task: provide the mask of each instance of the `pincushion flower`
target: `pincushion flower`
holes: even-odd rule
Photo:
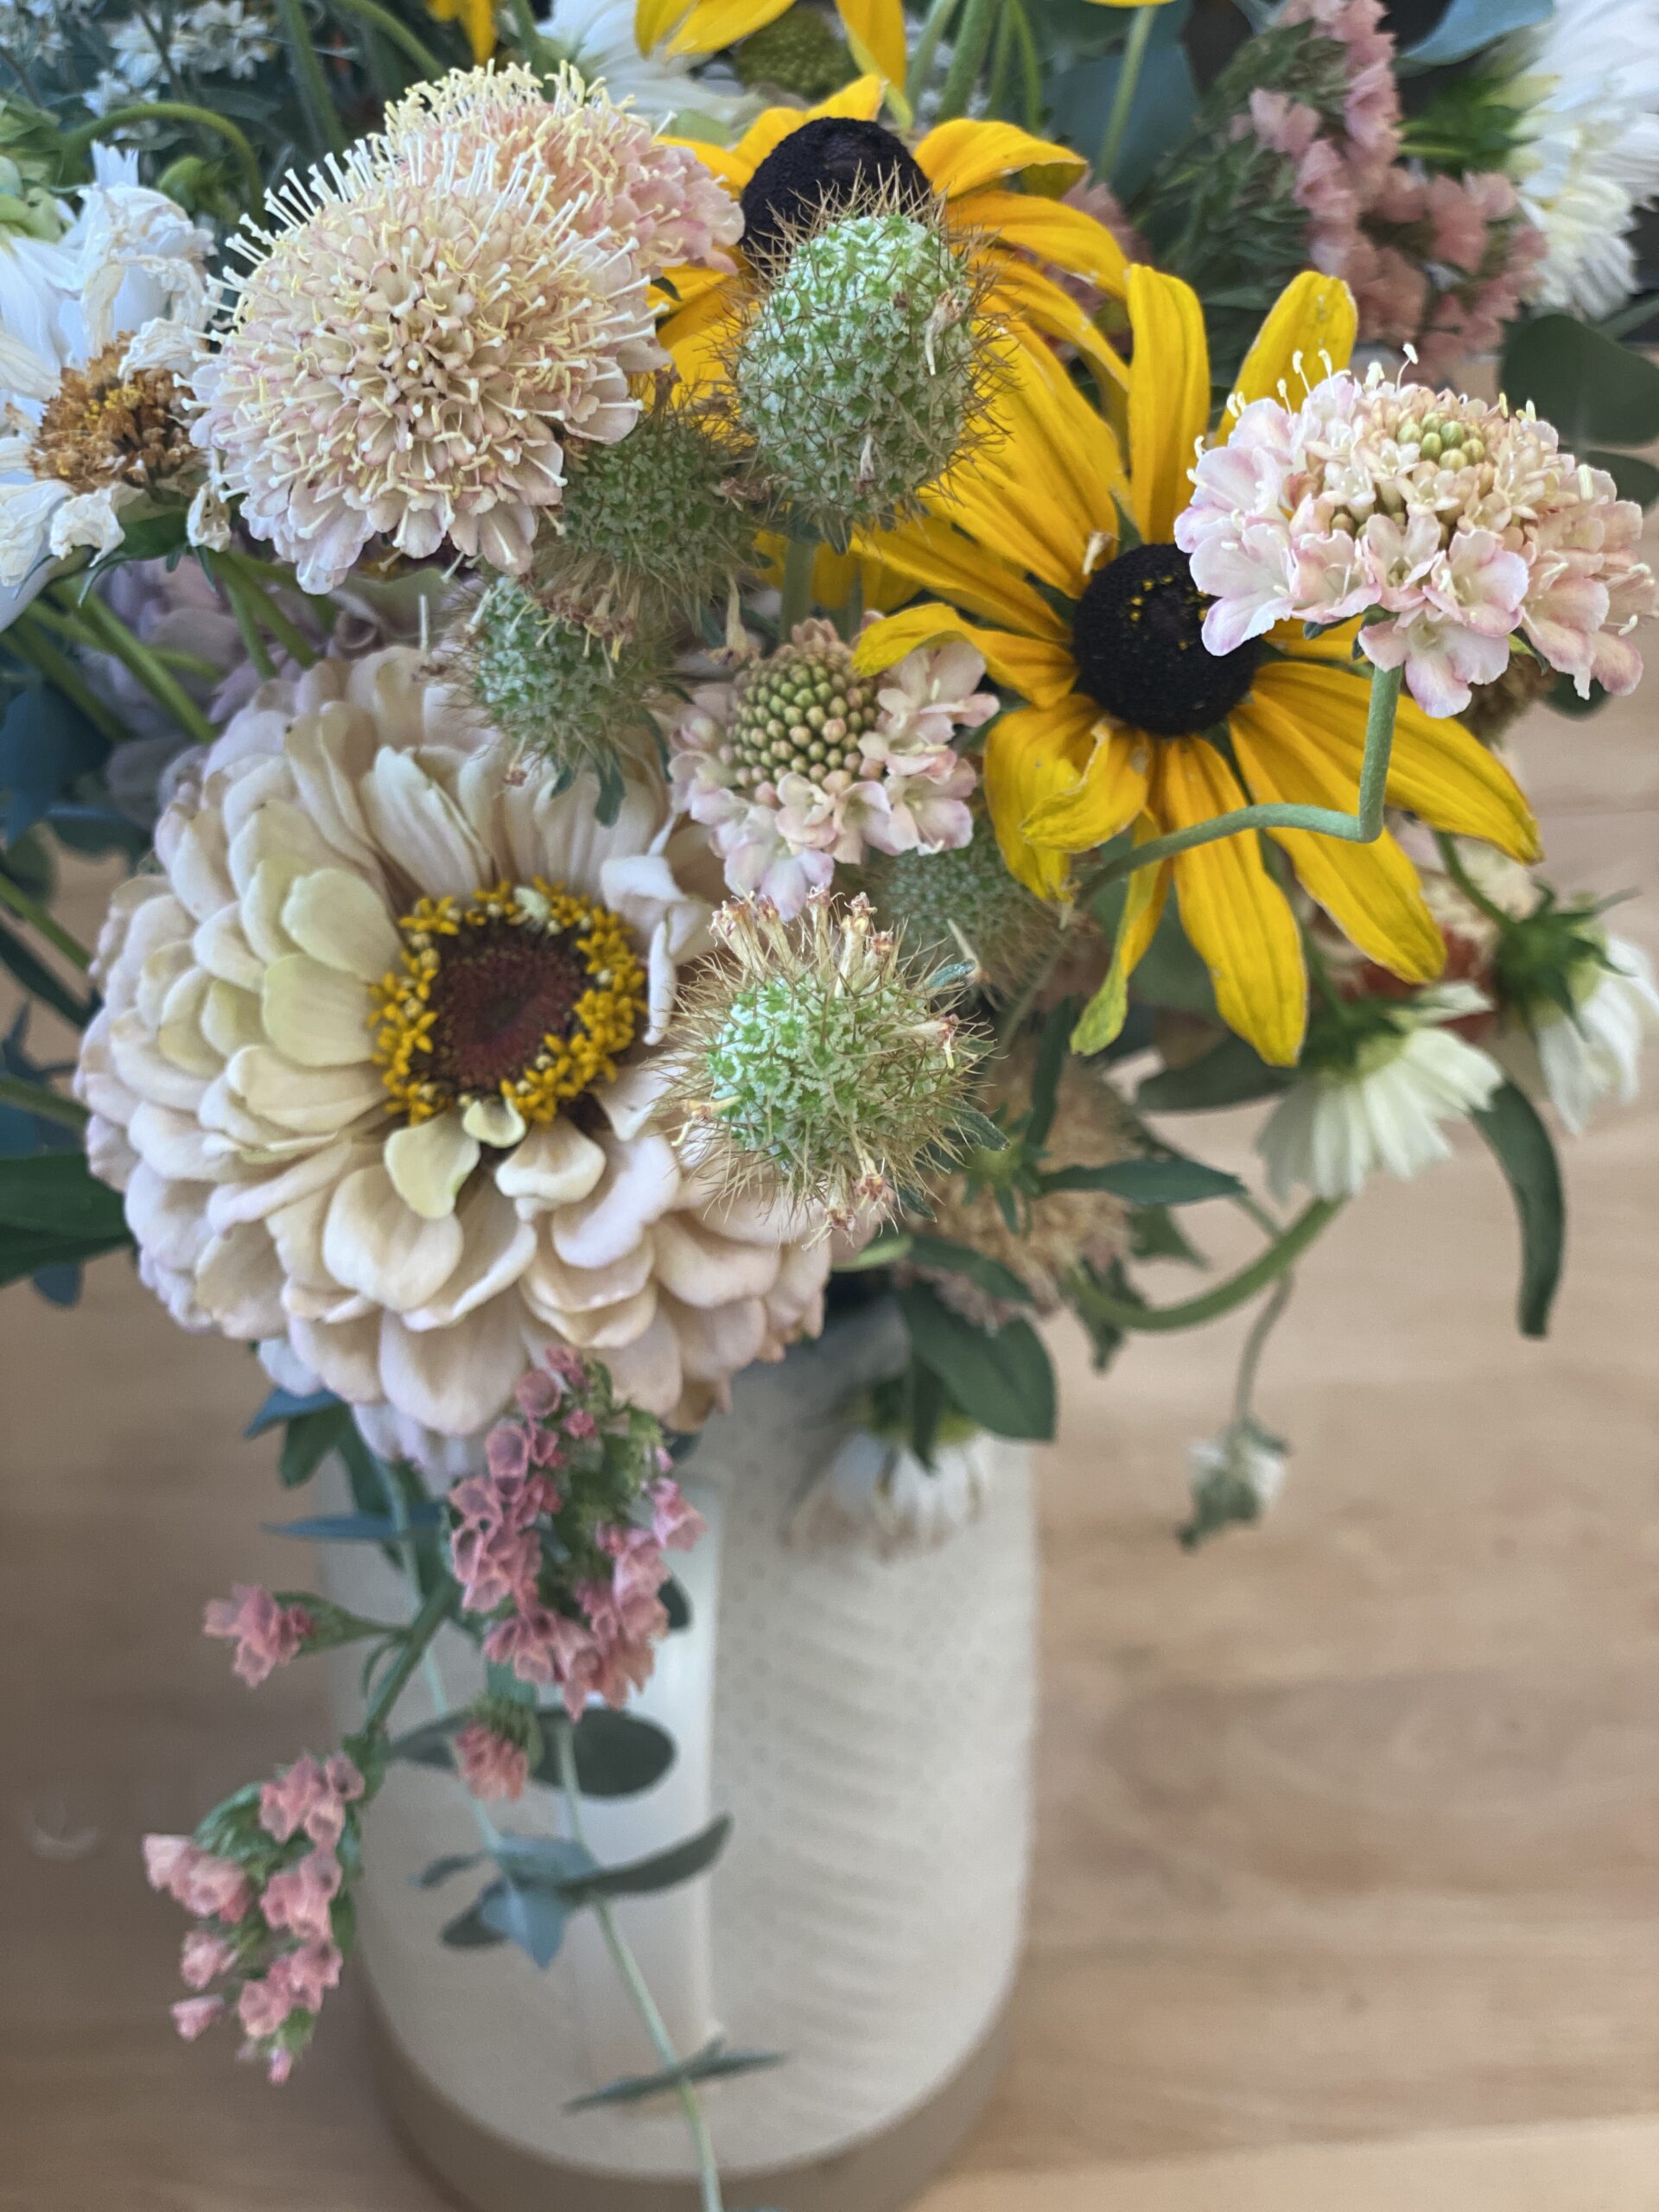
[[[941,200],[948,230],[960,232],[986,282],[982,311],[995,321],[1018,322],[1077,347],[1098,373],[1122,384],[1124,365],[1080,306],[1044,268],[1084,280],[1107,296],[1122,298],[1125,287],[1124,254],[1109,230],[1082,209],[1020,187],[1027,172],[1042,171],[1071,185],[1088,167],[1076,153],[1003,123],[960,118],[938,124],[910,150],[899,137],[875,122],[884,99],[882,79],[872,73],[807,111],[779,106],[764,111],[731,148],[699,145],[702,157],[743,207],[746,257],[758,266],[794,232],[827,215],[858,211],[874,197],[919,212]],[[672,279],[681,304],[663,326],[662,339],[693,388],[721,378],[744,305],[741,280],[693,271],[675,271]]]
[[[1457,393],[1393,383],[1375,365],[1363,382],[1341,369],[1309,388],[1299,408],[1264,396],[1241,410],[1227,445],[1199,457],[1193,501],[1174,526],[1198,588],[1214,595],[1203,630],[1211,652],[1225,656],[1283,621],[1334,624],[1366,613],[1360,648],[1377,667],[1402,668],[1414,699],[1432,714],[1453,715],[1469,705],[1472,686],[1502,676],[1517,637],[1587,698],[1592,678],[1614,694],[1633,690],[1643,666],[1629,633],[1657,603],[1653,573],[1637,556],[1643,519],[1636,502],[1618,499],[1612,477],[1562,452],[1552,425]]]
[[[656,1053],[682,963],[703,949],[709,907],[677,881],[667,804],[657,786],[633,782],[610,826],[595,821],[594,785],[531,762],[510,776],[499,742],[467,734],[453,696],[404,647],[266,685],[213,749],[200,787],[168,809],[156,832],[161,872],[132,877],[117,893],[98,956],[104,1007],[87,1033],[79,1071],[94,1171],[123,1189],[144,1277],[184,1325],[283,1343],[289,1359],[352,1402],[420,1432],[464,1439],[497,1416],[526,1363],[550,1344],[593,1349],[632,1400],[685,1426],[700,1419],[735,1370],[816,1325],[827,1258],[788,1243],[789,1224],[754,1206],[711,1210],[661,1136],[645,1128]]]
[[[234,243],[252,265],[238,280],[235,311],[194,382],[202,408],[192,435],[213,458],[226,489],[241,495],[245,524],[295,563],[303,589],[334,589],[377,535],[414,558],[445,546],[512,573],[526,569],[540,516],[559,503],[567,438],[610,442],[626,435],[640,410],[628,378],[661,365],[644,275],[628,245],[607,231],[589,238],[538,149],[514,158],[448,130],[411,137],[404,156],[361,145],[330,172],[289,183],[267,204],[283,228],[250,227]]]
[[[978,690],[985,665],[971,647],[957,645],[911,653],[881,680],[856,675],[851,652],[827,621],[798,624],[790,642],[724,684],[701,687],[670,729],[673,779],[681,803],[693,819],[709,828],[730,889],[741,897],[764,895],[786,921],[798,915],[810,891],[828,888],[836,865],[855,865],[870,851],[937,853],[966,845],[973,835],[974,768],[951,746],[955,730],[976,728],[997,711],[995,695]]]
[[[927,497],[928,521],[860,543],[860,549],[952,601],[910,607],[864,634],[858,664],[874,669],[948,634],[972,643],[996,679],[1030,702],[992,726],[983,752],[985,794],[1007,865],[1028,887],[1052,899],[1065,893],[1069,854],[1090,850],[1127,830],[1141,838],[1205,821],[1255,798],[1353,807],[1363,744],[1368,689],[1350,668],[1353,627],[1311,639],[1293,622],[1222,658],[1206,652],[1200,633],[1206,604],[1174,539],[1194,451],[1210,420],[1210,371],[1201,309],[1189,287],[1138,265],[1128,272],[1133,346],[1127,467],[1115,434],[1043,350],[1021,347],[997,402],[1002,431]],[[1172,882],[1185,932],[1211,970],[1222,1016],[1274,1063],[1295,1060],[1306,1016],[1300,932],[1256,837],[1231,837],[1194,849],[1163,863],[1125,950],[1130,967],[1145,950]],[[1444,950],[1411,865],[1391,836],[1359,846],[1292,831],[1272,833],[1304,888],[1373,959],[1419,982],[1440,972]],[[1402,702],[1387,791],[1392,804],[1526,857],[1536,855],[1535,829],[1514,781],[1467,732]],[[1354,306],[1344,286],[1310,273],[1293,283],[1274,308],[1240,372],[1243,397],[1274,390],[1298,354],[1345,356],[1353,337]],[[1119,512],[1131,518],[1139,542],[1120,537]],[[1230,757],[1211,734],[1225,728]]]

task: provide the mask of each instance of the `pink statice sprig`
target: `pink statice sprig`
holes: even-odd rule
[[[228,1599],[211,1599],[204,1608],[203,1634],[234,1643],[232,1669],[250,1688],[257,1688],[276,1670],[296,1658],[367,1639],[397,1640],[404,1631],[397,1625],[370,1620],[310,1592],[270,1592],[261,1586],[236,1583]]]

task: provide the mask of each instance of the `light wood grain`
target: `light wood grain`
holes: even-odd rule
[[[1504,1192],[1477,1144],[1414,1185],[1376,1186],[1314,1251],[1266,1374],[1262,1410],[1296,1446],[1287,1495],[1268,1523],[1188,1558],[1174,1546],[1185,1442],[1223,1420],[1241,1319],[1194,1338],[1140,1344],[1103,1380],[1065,1344],[1065,1428],[1045,1474],[1046,1647],[1039,1847],[1030,1950],[1016,2001],[1014,2066],[933,2212],[1650,2212],[1659,2197],[1659,1399],[1655,1379],[1659,1110],[1612,1112],[1570,1154],[1573,1254],[1555,1330],[1543,1346],[1513,1333],[1514,1230]],[[22,2212],[426,2212],[445,2200],[406,2164],[373,2104],[360,2009],[346,1992],[289,2089],[275,2095],[213,2044],[185,2050],[167,2033],[179,1916],[144,1891],[135,1846],[143,1828],[186,1825],[221,1790],[323,1734],[315,1686],[301,1669],[251,1696],[194,1631],[200,1602],[232,1580],[292,1571],[257,1522],[279,1511],[269,1446],[238,1440],[259,1383],[246,1353],[176,1332],[118,1262],[104,1263],[73,1318],[15,1291],[0,1306],[7,1409],[0,1601],[6,1692],[0,1702],[0,2208]],[[1586,727],[1537,717],[1522,747],[1563,882],[1648,889],[1619,926],[1659,939],[1659,757],[1649,708],[1638,700]],[[1223,1162],[1245,1158],[1249,1116],[1191,1122],[1182,1134]],[[43,1856],[41,1832],[97,1834],[86,1857]],[[1206,1211],[1201,1231],[1221,1261],[1242,1249]]]

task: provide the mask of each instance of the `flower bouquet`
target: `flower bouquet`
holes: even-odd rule
[[[1577,716],[1638,683],[1659,371],[1630,347],[1633,209],[1659,182],[1659,109],[1644,0],[1465,1],[1404,54],[1371,0],[1306,0],[1192,22],[1185,4],[562,0],[546,20],[466,0],[213,0],[164,12],[22,3],[9,14],[0,142],[2,959],[23,995],[0,1073],[3,1278],[73,1306],[84,1264],[122,1249],[180,1325],[257,1346],[283,1485],[318,1484],[319,1587],[238,1586],[205,1611],[245,1681],[326,1653],[340,1734],[144,1848],[150,1879],[188,1912],[180,2032],[223,2032],[285,2081],[363,1933],[402,2113],[430,2158],[480,2206],[576,2171],[593,2202],[725,2200],[897,2204],[972,2117],[1019,1941],[1031,1698],[1030,1446],[1052,1435],[1057,1390],[1040,1323],[1069,1313],[1104,1368],[1133,1342],[1256,1305],[1230,1421],[1192,1452],[1187,1544],[1264,1513],[1286,1462],[1256,1390],[1298,1261],[1373,1174],[1430,1169],[1468,1122],[1517,1201],[1522,1329],[1542,1335],[1560,1270],[1564,1198],[1554,1139],[1632,1086],[1659,995],[1595,902],[1550,884],[1503,733],[1535,701]],[[1255,1187],[1173,1140],[1166,1116],[1255,1107]],[[1172,1301],[1147,1269],[1203,1269],[1203,1207],[1248,1215],[1256,1255]],[[94,950],[61,918],[66,855],[120,863]],[[35,1015],[79,1030],[73,1061],[36,1058]]]

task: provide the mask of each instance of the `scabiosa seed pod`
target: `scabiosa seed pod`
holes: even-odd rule
[[[823,99],[857,74],[847,44],[824,15],[810,5],[797,4],[741,42],[733,57],[736,73],[745,86],[770,86],[810,103]]]
[[[861,872],[854,887],[868,895],[879,925],[902,936],[918,959],[936,965],[966,957],[973,958],[989,992],[1001,996],[1015,991],[1059,933],[1057,911],[1036,898],[1008,872],[982,808],[975,809],[972,840],[960,846],[931,852],[918,849],[873,859]]]
[[[989,329],[978,313],[983,285],[963,248],[932,219],[880,203],[803,235],[740,327],[730,363],[738,429],[766,486],[820,537],[843,547],[855,530],[884,527],[900,517],[962,452],[985,407],[995,353]]]
[[[648,638],[626,638],[606,643],[581,624],[564,620],[517,579],[503,576],[490,582],[439,652],[439,671],[469,694],[480,718],[499,732],[512,749],[552,760],[568,781],[586,768],[601,780],[603,819],[612,819],[621,789],[621,759],[631,732],[651,747],[645,715],[664,664]]]
[[[533,575],[537,595],[548,608],[608,641],[632,638],[652,625],[678,617],[691,618],[711,601],[724,597],[755,558],[756,518],[742,498],[733,456],[711,424],[692,409],[671,404],[660,383],[655,400],[627,437],[611,446],[590,445],[571,452],[562,506],[538,552]]]
[[[839,904],[814,893],[798,924],[784,924],[768,900],[737,902],[722,908],[714,925],[724,954],[703,971],[683,1012],[675,1072],[658,1113],[683,1160],[730,1197],[759,1197],[844,1228],[887,1212],[925,1180],[931,1167],[958,1147],[973,1044],[920,967],[906,959],[894,936],[876,928],[866,898]]]

